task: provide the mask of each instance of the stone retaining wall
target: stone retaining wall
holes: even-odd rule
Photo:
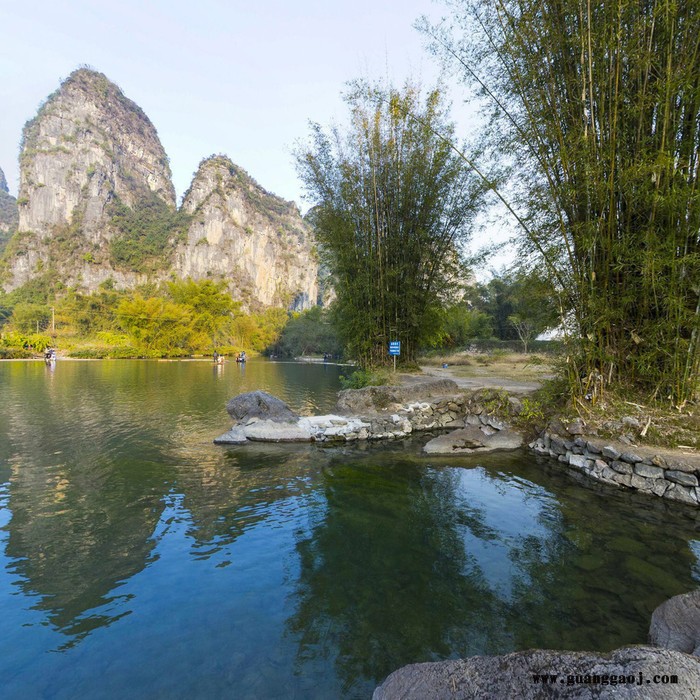
[[[417,431],[425,431],[433,429],[462,428],[468,425],[480,426],[483,433],[488,436],[507,427],[506,423],[493,413],[494,391],[482,390],[466,394],[434,397],[428,400],[405,403],[390,403],[385,409],[365,415],[331,415],[302,417],[295,422],[275,422],[255,417],[235,426],[228,432],[215,439],[216,444],[243,444],[248,441],[293,442],[338,442],[342,441],[398,439]],[[520,401],[512,397],[508,401],[508,410],[514,414],[520,410]]]
[[[507,426],[505,422],[488,411],[484,404],[484,397],[488,403],[489,393],[475,392],[471,394],[435,398],[428,401],[418,401],[405,404],[393,404],[384,412],[361,417],[353,417],[333,415],[304,418],[300,419],[300,425],[309,428],[315,441],[343,440],[350,441],[360,439],[376,440],[401,438],[415,431],[425,431],[433,429],[460,428],[470,425],[479,425],[487,435],[495,433]],[[520,402],[516,399],[511,399],[510,406],[514,412],[520,409]]]
[[[546,432],[530,446],[536,453],[553,457],[592,478],[605,483],[626,487],[672,500],[696,506],[700,504],[700,457],[675,451],[661,451],[657,448],[623,446],[581,436],[564,437],[554,433]]]
[[[457,454],[501,447],[499,440],[508,432],[508,418],[519,415],[522,409],[520,400],[503,392],[485,389],[460,394],[454,393],[406,402],[407,396],[414,396],[419,390],[425,393],[427,384],[406,387],[378,387],[340,392],[345,396],[338,409],[367,408],[367,412],[351,415],[330,415],[305,417],[277,422],[268,418],[265,411],[258,415],[231,415],[239,421],[232,429],[214,440],[218,444],[243,444],[249,441],[280,442],[343,442],[359,440],[377,440],[402,438],[414,432],[435,429],[478,427],[478,447],[472,434],[446,446],[440,454]],[[559,426],[568,435],[562,436],[551,427],[529,446],[537,454],[550,456],[600,482],[633,489],[690,505],[700,506],[700,455],[655,448],[631,446],[583,436],[584,426],[580,420],[566,427]],[[442,380],[429,386],[435,391],[456,388],[454,382]],[[498,433],[493,445],[481,444]],[[265,401],[279,401],[266,395]]]

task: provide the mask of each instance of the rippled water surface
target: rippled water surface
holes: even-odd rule
[[[645,641],[651,612],[662,600],[700,585],[698,517],[694,510],[575,481],[553,464],[520,452],[478,459],[421,457],[422,437],[388,445],[216,447],[210,441],[230,426],[224,402],[239,392],[261,387],[281,397],[302,413],[329,411],[338,388],[337,367],[263,362],[217,368],[206,362],[59,362],[54,369],[32,362],[0,363],[0,686],[3,698],[366,698],[387,673],[404,663],[539,647],[604,650]]]

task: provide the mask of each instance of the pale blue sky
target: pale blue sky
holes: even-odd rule
[[[261,0],[246,3],[241,0],[121,0],[117,2],[86,0],[34,0],[27,2],[0,1],[0,163],[15,195],[18,184],[17,150],[23,123],[34,115],[38,105],[77,66],[85,63],[104,73],[149,115],[170,158],[178,197],[186,189],[200,160],[213,153],[225,153],[269,190],[301,204],[301,191],[290,153],[295,141],[307,136],[309,119],[325,124],[344,115],[340,94],[346,81],[359,77],[388,77],[397,84],[412,76],[432,84],[439,72],[434,59],[423,49],[423,38],[411,26],[422,13],[438,18],[444,9],[430,0]],[[459,92],[452,97],[461,112]]]

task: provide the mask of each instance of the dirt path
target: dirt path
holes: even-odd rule
[[[464,370],[460,367],[452,367],[442,368],[426,366],[422,366],[421,369],[425,375],[434,377],[451,379],[457,383],[459,387],[471,389],[488,388],[499,388],[515,394],[528,394],[534,392],[542,385],[542,381],[513,379],[484,373],[483,375],[465,377],[457,370]]]

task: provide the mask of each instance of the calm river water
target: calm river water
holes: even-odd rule
[[[54,370],[34,361],[0,363],[0,686],[3,699],[183,698],[367,698],[386,674],[405,663],[538,647],[603,650],[645,641],[651,612],[662,600],[700,585],[700,538],[696,511],[577,481],[524,452],[471,459],[421,457],[420,448],[426,437],[386,445],[217,447],[211,440],[230,426],[224,402],[239,392],[262,387],[304,413],[329,411],[338,388],[337,367],[256,361],[218,369],[207,362],[104,361],[86,362],[59,361]]]

